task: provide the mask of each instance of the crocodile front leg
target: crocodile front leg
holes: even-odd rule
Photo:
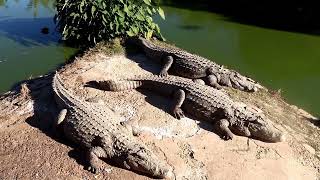
[[[245,90],[245,87],[247,87],[246,88],[249,92],[250,88],[246,86],[241,85],[243,84],[239,84],[241,83],[237,81],[232,81],[233,85],[232,83],[232,87],[235,87],[233,88],[239,89],[243,91]]]
[[[98,162],[99,160],[99,158],[107,158],[108,156],[106,151],[101,147],[92,147],[88,152],[87,157],[89,164],[88,170],[92,172],[93,173],[99,173],[99,172],[101,168]]]
[[[219,84],[218,81],[218,77],[217,79],[216,75],[212,74],[213,75],[209,75],[205,78],[207,79],[207,83],[208,85],[213,87],[217,89],[221,89],[222,88]]]
[[[92,146],[87,153],[87,159],[89,163],[89,165],[88,170],[92,172],[93,173],[100,173],[98,172],[102,169],[101,168],[98,162],[99,160],[99,158],[110,158],[114,157],[114,150],[112,145],[113,143],[113,139],[112,141],[111,137],[105,136],[107,137],[101,137],[97,136],[92,142]]]
[[[229,122],[227,119],[220,119],[217,123],[218,127],[222,134],[222,139],[227,140],[232,140],[234,135],[233,134],[229,128],[230,123]]]
[[[173,63],[173,57],[171,56],[167,56],[163,58],[162,61],[164,64],[164,66],[163,66],[161,71],[159,75],[161,76],[159,77],[164,77],[168,76],[168,71],[172,65]]]
[[[184,117],[184,113],[182,109],[181,108],[182,105],[185,99],[185,92],[182,90],[180,89],[175,92],[174,93],[174,100],[173,113],[175,117],[175,118],[180,119]]]
[[[235,74],[231,74],[230,76],[230,80],[232,84],[232,86],[241,90],[243,90],[251,92],[255,92],[259,89],[255,86],[255,83],[251,80],[248,78],[238,76],[240,75]]]

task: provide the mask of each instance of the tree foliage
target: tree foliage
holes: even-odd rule
[[[57,12],[55,20],[58,28],[62,33],[64,40],[81,43],[95,44],[99,41],[104,40],[110,40],[116,37],[124,37],[141,35],[147,38],[154,36],[162,39],[159,26],[153,22],[152,16],[155,14],[159,14],[163,19],[165,18],[163,10],[152,0],[57,0]]]

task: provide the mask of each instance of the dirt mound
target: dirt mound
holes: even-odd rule
[[[319,174],[319,128],[311,122],[317,122],[314,117],[294,106],[289,105],[283,101],[277,93],[270,93],[264,90],[256,93],[247,93],[227,88],[223,89],[236,100],[255,105],[264,111],[269,118],[281,129],[287,133],[287,141],[279,143],[267,143],[238,136],[231,141],[223,141],[219,136],[212,132],[212,125],[204,123],[200,128],[198,120],[184,118],[178,121],[169,114],[169,108],[170,99],[145,91],[106,92],[83,86],[87,82],[93,80],[104,80],[108,79],[130,77],[141,74],[159,73],[159,66],[140,54],[127,55],[121,54],[110,56],[110,52],[101,47],[91,50],[82,57],[61,69],[61,75],[69,90],[74,94],[87,101],[100,103],[111,108],[123,118],[119,121],[128,121],[142,132],[139,138],[161,158],[165,159],[174,169],[175,179],[305,179],[316,179]],[[86,165],[83,152],[76,145],[66,141],[64,137],[57,137],[51,130],[52,122],[58,112],[52,97],[51,82],[52,74],[24,82],[11,91],[0,97],[0,179],[149,179],[149,178],[115,166],[105,163],[103,172],[98,175],[94,175],[84,169]]]

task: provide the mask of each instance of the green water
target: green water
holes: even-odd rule
[[[59,44],[60,35],[54,31],[55,26],[53,21],[54,11],[54,5],[52,0],[0,0],[0,92],[4,92],[10,89],[13,84],[17,82],[33,76],[38,76],[56,68],[57,65],[63,62],[71,56],[75,51],[75,49],[64,47],[60,42]],[[43,27],[49,28],[49,34],[44,34],[40,32]]]
[[[169,7],[164,7],[166,14],[166,21],[162,21],[158,18],[156,19],[160,26],[165,37],[178,46],[203,56],[214,60],[218,63],[223,64],[255,79],[270,88],[276,90],[281,89],[283,95],[290,103],[295,104],[319,116],[320,114],[320,91],[320,36],[314,36],[303,34],[285,32],[245,25],[230,21],[222,16],[213,13],[180,9]],[[0,0],[0,92],[6,91],[16,82],[32,76],[37,76],[55,68],[59,63],[63,62],[73,54],[76,50],[64,46],[58,42],[60,35],[54,32],[54,24],[52,18],[54,14],[53,0]],[[41,28],[49,27],[49,34],[41,34]]]

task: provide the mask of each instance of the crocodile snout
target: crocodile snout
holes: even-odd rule
[[[269,123],[265,123],[267,124],[261,125],[253,124],[248,127],[252,137],[256,139],[268,142],[281,142],[285,141],[286,137],[286,135],[278,129],[271,124]]]

